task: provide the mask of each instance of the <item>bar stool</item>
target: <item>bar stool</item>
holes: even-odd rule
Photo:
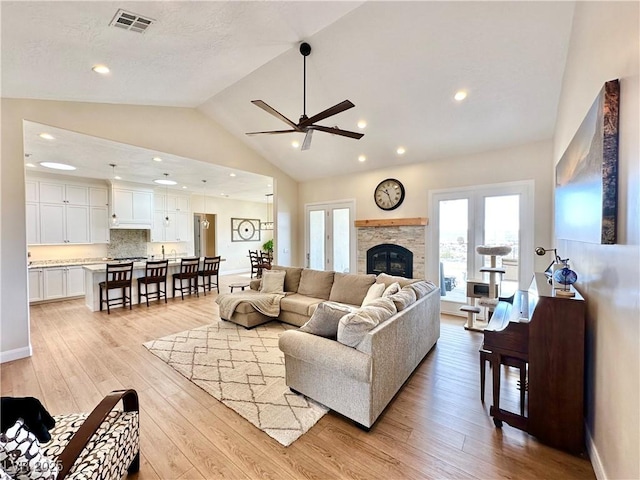
[[[195,257],[193,258],[181,258],[180,272],[172,274],[173,282],[173,290],[172,295],[175,299],[175,294],[176,290],[180,290],[182,299],[184,300],[184,291],[186,290],[189,295],[194,291],[199,298],[198,283],[198,271],[200,259]],[[187,286],[182,282],[187,281]],[[179,286],[176,285],[179,281]]]
[[[163,296],[167,304],[167,280],[168,260],[158,260],[156,261],[147,261],[145,268],[145,276],[137,278],[138,286],[138,304],[141,304],[141,297],[145,296],[147,308],[149,305],[149,298],[156,299],[160,301]],[[156,291],[149,292],[149,284],[156,284]],[[164,284],[164,290],[161,289],[161,284]],[[142,291],[142,287],[144,284],[144,294]]]
[[[130,310],[132,306],[131,301],[132,273],[133,269],[133,262],[113,264],[106,264],[106,280],[99,283],[100,292],[99,296],[100,304],[100,311],[103,311],[103,303],[106,303],[108,315],[110,313],[110,306],[115,305],[121,305],[125,308],[128,300]],[[122,288],[122,297],[114,298],[109,299],[109,290]],[[127,287],[129,290],[129,296],[125,295]],[[103,299],[103,292],[105,292],[106,299]]]
[[[221,258],[219,255],[214,257],[204,257],[203,264],[203,269],[198,272],[198,276],[202,278],[202,287],[206,297],[207,288],[210,292],[213,284],[216,288],[218,294],[219,292],[219,269]],[[212,277],[216,280],[212,283]]]

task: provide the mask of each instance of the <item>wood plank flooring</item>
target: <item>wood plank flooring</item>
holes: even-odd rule
[[[330,411],[306,434],[286,449],[162,362],[143,347],[143,342],[210,323],[219,316],[214,293],[168,300],[168,304],[154,302],[151,306],[134,306],[133,310],[114,309],[111,314],[88,311],[81,299],[31,306],[31,334],[34,356],[0,365],[2,396],[38,396],[53,415],[91,410],[109,390],[134,387],[140,395],[141,417],[141,470],[128,478],[151,479],[373,479],[514,478],[595,479],[590,461],[542,445],[534,438],[507,425],[497,430],[487,412],[491,401],[489,370],[485,406],[479,400],[479,367],[478,350],[483,334],[463,330],[464,318],[442,317],[441,339],[367,434],[346,419]],[[504,407],[518,411],[517,370],[506,369],[508,378],[504,385]],[[229,292],[228,284],[247,277],[221,276],[221,292]]]

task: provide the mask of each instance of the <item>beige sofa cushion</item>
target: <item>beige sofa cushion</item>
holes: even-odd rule
[[[385,289],[384,284],[376,283],[371,285],[367,292],[366,296],[363,300],[361,306],[365,306],[369,304],[375,300],[382,297],[383,293]]]
[[[262,277],[262,281],[260,289],[260,293],[284,293],[284,284],[286,271],[264,270]]]
[[[288,295],[281,299],[280,306],[281,311],[285,311],[292,312],[309,317],[311,316],[310,309],[324,300],[325,299],[306,296],[298,293],[294,294]]]
[[[270,270],[283,270],[286,272],[284,284],[284,288],[285,292],[297,292],[299,286],[301,275],[303,268],[299,267],[289,267],[274,265]]]
[[[322,302],[317,305],[310,319],[300,329],[301,331],[312,334],[335,340],[337,337],[338,325],[341,318],[345,315],[354,311],[355,309],[346,305],[329,301],[330,302]]]
[[[304,295],[325,300],[329,300],[335,272],[331,271],[321,271],[309,269],[303,269],[300,280],[297,292],[302,295]]]
[[[429,293],[433,290],[437,288],[432,282],[424,281],[418,281],[420,282],[413,283],[403,288],[411,289],[415,292],[417,300],[423,297]]]
[[[374,284],[376,280],[376,276],[372,274],[366,275],[352,274],[348,274],[336,272],[334,278],[329,298],[330,302],[331,301],[354,305],[361,305],[365,297],[370,286]]]
[[[348,346],[355,347],[363,340],[366,334],[380,323],[386,321],[397,312],[394,302],[387,297],[382,297],[352,313],[347,314],[341,318],[338,327],[337,338],[338,342]]]
[[[376,281],[378,283],[384,283],[385,287],[389,287],[393,282],[398,282],[401,288],[412,283],[420,281],[419,279],[409,279],[404,277],[396,276],[389,275],[385,273],[382,273],[377,276]]]
[[[414,303],[417,299],[415,291],[408,286],[402,288],[399,292],[398,292],[385,298],[391,299],[396,307],[397,311],[402,311],[410,305]]]

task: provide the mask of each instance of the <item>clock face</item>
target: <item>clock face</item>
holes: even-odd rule
[[[255,232],[255,227],[251,221],[244,220],[238,224],[238,233],[240,237],[244,240],[249,240],[254,236]]]
[[[384,210],[392,210],[400,206],[404,199],[405,195],[404,187],[401,182],[395,179],[385,179],[376,188],[374,192],[374,199],[378,207]]]

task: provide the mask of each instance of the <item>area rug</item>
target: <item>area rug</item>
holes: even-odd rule
[[[219,320],[214,323],[145,343],[146,348],[188,379],[283,445],[288,446],[307,431],[327,412],[327,408],[303,396],[291,392],[285,383],[284,354],[278,349],[278,337],[285,331],[293,327],[276,322],[271,322],[249,330],[229,322]]]

